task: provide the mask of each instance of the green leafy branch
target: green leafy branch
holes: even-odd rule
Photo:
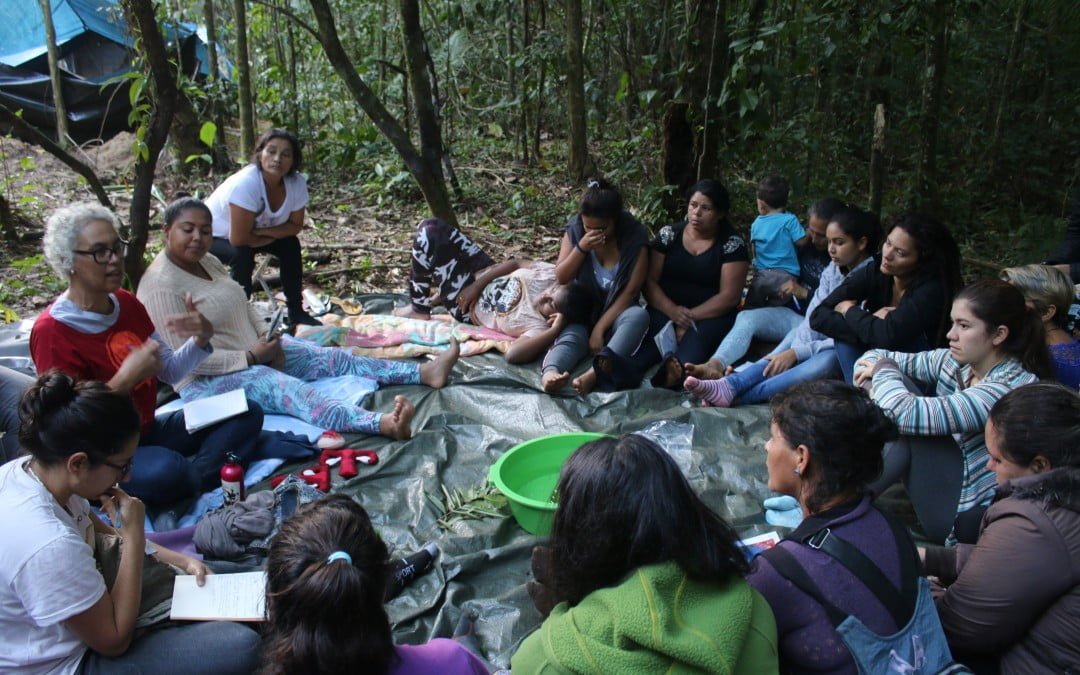
[[[457,488],[449,492],[444,485],[439,485],[443,495],[443,499],[429,493],[425,493],[427,498],[440,514],[436,522],[441,529],[450,529],[459,522],[470,520],[479,520],[491,517],[506,517],[507,498],[492,484],[486,482],[482,485],[463,489]]]

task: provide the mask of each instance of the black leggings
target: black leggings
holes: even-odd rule
[[[302,263],[301,244],[296,236],[278,239],[261,247],[233,246],[227,238],[214,237],[211,246],[211,252],[230,268],[230,277],[243,287],[249,298],[253,291],[253,277],[255,255],[260,252],[269,253],[278,258],[282,285],[289,310],[302,307]]]
[[[703,363],[709,359],[734,324],[737,312],[733,311],[720,317],[695,321],[698,330],[689,329],[678,343],[674,356],[680,364],[693,363]],[[647,307],[650,320],[649,330],[639,349],[631,356],[631,360],[640,373],[644,373],[650,367],[669,355],[661,354],[655,343],[654,336],[660,332],[670,319],[662,312],[652,307]],[[676,382],[675,386],[681,386],[681,382]]]

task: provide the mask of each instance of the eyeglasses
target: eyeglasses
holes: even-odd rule
[[[92,256],[95,263],[103,265],[107,264],[110,260],[110,256],[114,255],[119,259],[123,259],[130,242],[118,238],[111,247],[103,246],[95,248],[91,250],[73,250],[74,253]]]
[[[121,465],[115,464],[107,461],[103,461],[102,464],[119,472],[121,476],[127,475],[131,470],[135,461],[133,456],[128,461]]]

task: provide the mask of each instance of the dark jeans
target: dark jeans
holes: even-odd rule
[[[227,238],[214,237],[209,251],[230,267],[230,277],[244,288],[246,294],[249,298],[254,290],[252,278],[255,266],[254,260],[257,253],[268,253],[278,257],[282,286],[290,310],[302,307],[302,263],[301,246],[297,237],[293,236],[276,240],[262,247],[233,246]]]
[[[244,625],[232,622],[196,622],[152,631],[134,641],[124,654],[110,658],[88,650],[77,671],[81,675],[139,675],[143,673],[154,673],[158,675],[184,674],[196,672],[211,675],[249,675],[259,666],[261,640],[258,633]]]
[[[689,329],[678,343],[674,356],[680,364],[693,363],[704,363],[710,358],[734,324],[737,312],[733,311],[720,317],[695,321],[698,330]],[[653,337],[660,332],[670,319],[662,312],[652,307],[647,307],[650,319],[649,330],[641,346],[630,359],[642,373],[669,355],[661,355]]]
[[[6,367],[0,366],[0,434],[4,434],[0,442],[0,462],[5,462],[15,457],[20,453],[19,436],[20,419],[18,410],[20,401],[24,392],[35,383],[34,378]]]
[[[211,489],[218,484],[220,470],[227,452],[235,453],[242,463],[246,464],[255,454],[263,421],[263,410],[255,401],[247,399],[248,412],[189,434],[186,429],[183,410],[179,410],[157,418],[152,429],[140,438],[129,480],[120,487],[153,507],[163,507],[194,496]]]

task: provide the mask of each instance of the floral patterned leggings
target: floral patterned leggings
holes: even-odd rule
[[[419,363],[387,360],[356,356],[343,349],[321,347],[299,339],[283,336],[281,345],[286,358],[283,372],[264,365],[255,365],[243,370],[223,375],[198,377],[181,391],[182,400],[191,401],[241,388],[245,389],[246,396],[260,404],[266,414],[286,414],[324,428],[339,431],[378,434],[382,413],[374,413],[344,401],[327,397],[307,383],[316,379],[346,375],[356,375],[374,380],[380,384],[416,384],[420,382]]]

